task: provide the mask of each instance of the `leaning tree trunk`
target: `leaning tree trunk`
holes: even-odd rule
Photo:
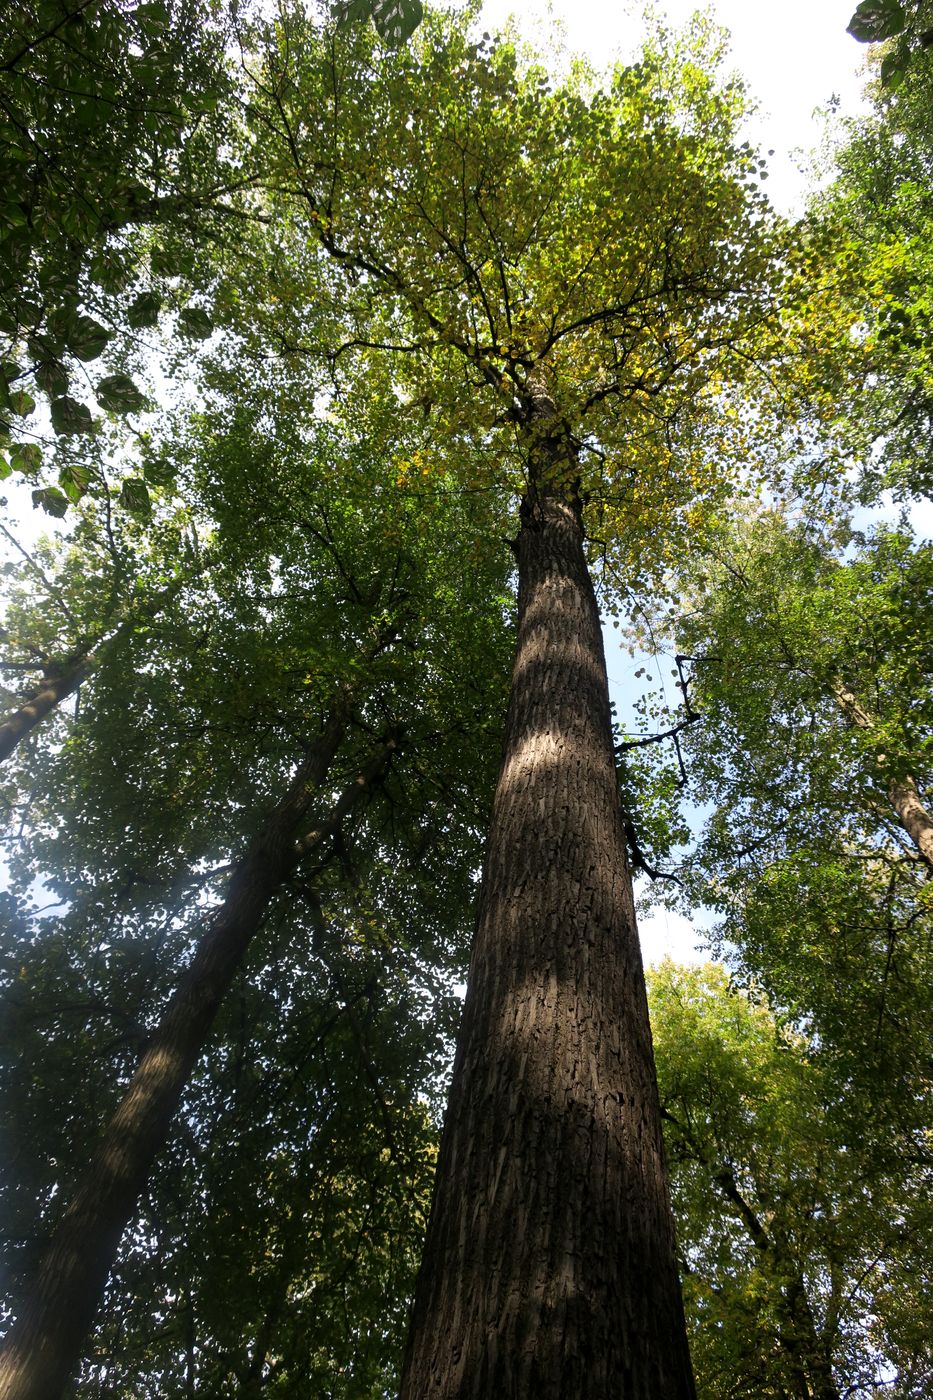
[[[778,1343],[785,1356],[796,1400],[842,1400],[832,1373],[831,1348],[819,1335],[800,1268],[788,1243],[775,1221],[768,1230],[740,1190],[733,1168],[725,1167],[715,1172],[713,1178],[741,1220],[780,1292],[781,1300]]]
[[[20,742],[40,724],[42,720],[76,690],[93,665],[88,659],[83,658],[77,663],[59,673],[45,677],[32,694],[0,723],[0,762],[6,760]]]
[[[933,816],[923,803],[915,779],[908,773],[888,781],[888,798],[901,826],[913,843],[917,851],[928,867],[933,871]],[[834,687],[835,696],[841,710],[854,727],[869,732],[875,727],[872,717],[852,692],[841,682]]]
[[[153,599],[134,606],[113,632],[83,642],[62,662],[50,662],[41,681],[27,698],[0,721],[0,763],[6,760],[26,737],[69,696],[74,693],[99,662],[102,646],[117,641],[142,622],[156,615],[179,593],[192,574],[186,572],[176,577]]]
[[[359,774],[318,829],[296,842],[296,829],[328,771],[343,736],[345,722],[342,714],[332,717],[284,796],[232,876],[227,892],[151,1039],[74,1195],[50,1241],[35,1282],[0,1352],[0,1400],[57,1400],[77,1366],[125,1228],[168,1133],[175,1110],[225,994],[277,888],[298,863],[338,824],[386,765],[396,740],[390,738],[365,772]]]
[[[516,544],[519,574],[519,632],[503,759],[494,804],[475,943],[401,1390],[403,1400],[687,1400],[695,1395],[677,1273],[648,1011],[616,773],[600,619],[585,559],[581,515],[556,435],[540,444]],[[553,408],[539,400],[532,418],[553,418]]]

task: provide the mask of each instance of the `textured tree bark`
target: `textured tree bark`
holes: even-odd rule
[[[15,749],[19,742],[37,727],[41,721],[65,699],[76,690],[92,667],[88,660],[83,660],[77,664],[57,675],[46,677],[29,698],[0,723],[0,762],[5,761]]]
[[[914,778],[906,774],[901,780],[891,780],[888,790],[889,799],[902,825],[926,864],[933,870],[933,817],[922,802]]]
[[[608,689],[598,610],[585,559],[581,517],[572,479],[574,462],[544,399],[533,410],[540,436],[518,536],[519,630],[503,762],[497,784],[474,950],[401,1391],[402,1400],[685,1400],[695,1396],[677,1272],[648,1014],[612,742]]]
[[[342,712],[331,718],[277,807],[231,877],[228,890],[140,1060],[122,1100],[105,1129],[89,1167],[51,1239],[33,1287],[0,1352],[0,1400],[57,1400],[76,1368],[124,1230],[168,1132],[186,1082],[205,1043],[218,1008],[277,888],[305,854],[337,825],[385,767],[396,742],[391,738],[339,799],[321,828],[297,843],[294,835],[342,740],[346,722]]]
[[[933,816],[923,804],[915,779],[908,773],[897,779],[892,779],[888,785],[888,799],[902,827],[910,838],[922,859],[933,871]],[[872,718],[853,693],[840,683],[835,686],[836,700],[846,717],[854,727],[864,730],[871,730],[874,726]]]

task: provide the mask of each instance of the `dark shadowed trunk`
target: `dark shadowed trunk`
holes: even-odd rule
[[[0,1397],[4,1400],[57,1400],[76,1369],[124,1229],[132,1215],[156,1157],[165,1142],[185,1084],[206,1041],[213,1019],[277,888],[304,856],[331,832],[385,768],[396,741],[388,739],[369,767],[348,787],[316,831],[301,836],[301,824],[341,742],[346,724],[342,713],[331,718],[282,799],[230,879],[228,891],[147,1046],[85,1174],[50,1241],[33,1286],[0,1354]]]
[[[475,944],[401,1393],[404,1400],[687,1400],[694,1392],[676,1265],[648,1013],[616,773],[600,619],[585,559],[574,459],[541,391],[531,407],[532,471],[516,545],[519,573],[519,634],[503,759],[494,804]]]

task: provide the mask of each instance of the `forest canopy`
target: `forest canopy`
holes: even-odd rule
[[[930,1160],[933,556],[909,516],[931,487],[932,64],[924,6],[860,5],[849,32],[871,47],[868,114],[837,126],[831,176],[795,220],[768,204],[765,160],[744,136],[749,100],[709,19],[676,31],[650,20],[639,55],[603,74],[481,29],[477,12],[388,3],[240,5],[203,0],[18,0],[0,47],[0,468],[5,595],[0,619],[3,985],[2,1400],[80,1396],[516,1400],[918,1397],[933,1386],[933,1354],[922,1314],[933,1255]],[[720,963],[642,970],[631,877],[641,897],[696,921]],[[662,684],[626,716],[610,702],[601,629],[608,622]]]

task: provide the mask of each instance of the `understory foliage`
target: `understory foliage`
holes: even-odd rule
[[[9,715],[70,680],[3,762],[3,1110],[10,1159],[0,1198],[6,1317],[14,1316],[39,1254],[241,859],[319,737],[339,721],[342,737],[304,823],[305,854],[276,893],[235,980],[118,1255],[79,1380],[85,1396],[381,1397],[395,1386],[426,1217],[514,649],[514,512],[535,446],[528,404],[543,383],[576,456],[588,554],[605,611],[675,657],[680,708],[643,702],[662,743],[617,736],[634,864],[679,869],[669,902],[712,909],[733,969],[656,969],[652,1011],[695,1368],[704,1397],[925,1396],[933,1377],[919,1301],[930,1285],[930,862],[933,555],[901,522],[854,530],[846,506],[890,486],[904,500],[929,486],[930,56],[919,48],[839,154],[838,174],[799,229],[782,227],[760,191],[761,160],[739,135],[745,95],[718,72],[722,42],[699,20],[679,37],[655,28],[638,59],[601,80],[578,62],[561,78],[508,37],[478,36],[471,20],[402,4],[351,4],[339,15],[179,0],[20,3],[0,51],[0,473],[57,522],[49,537],[9,524],[0,660]],[[791,480],[802,495],[790,514],[777,505]],[[681,862],[697,805],[704,830]]]

